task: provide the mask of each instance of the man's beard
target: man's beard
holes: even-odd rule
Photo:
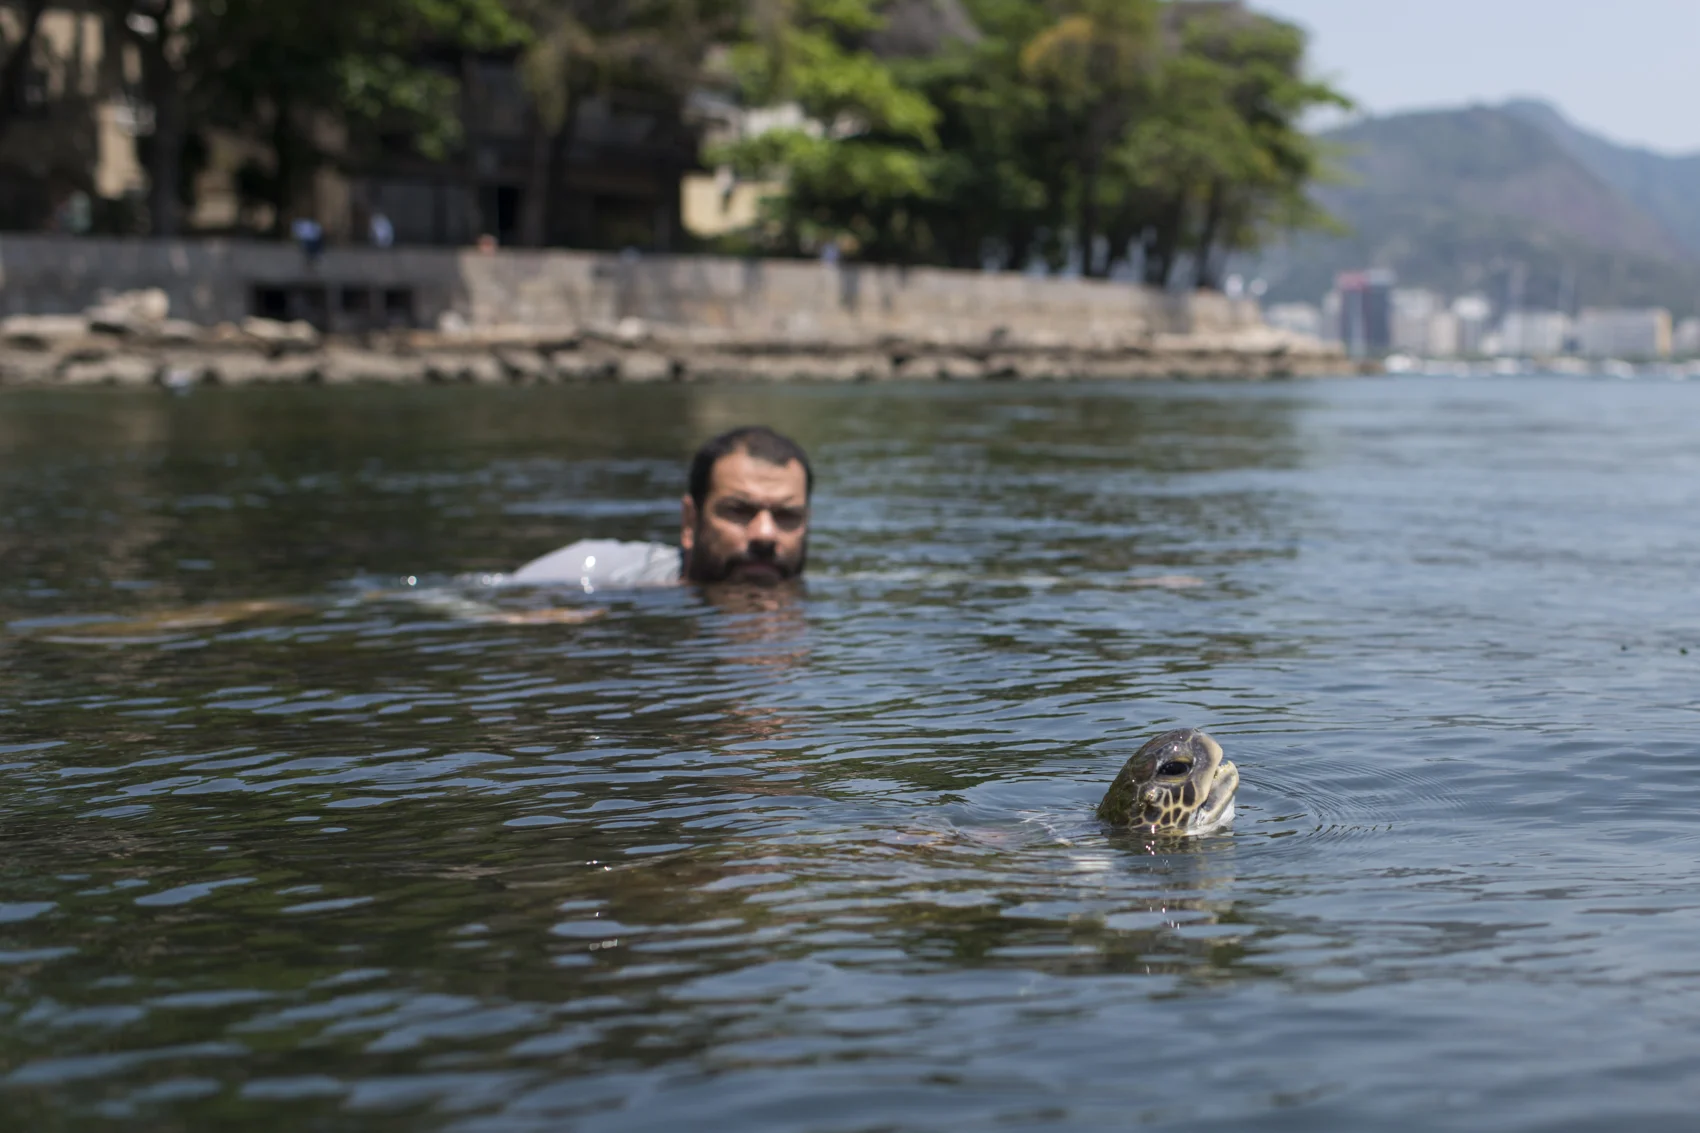
[[[806,541],[801,545],[795,558],[787,560],[765,545],[758,545],[740,553],[722,558],[707,552],[702,530],[698,530],[694,548],[689,555],[688,576],[690,581],[701,583],[717,583],[731,580],[767,584],[779,583],[801,576],[806,562],[807,548]]]

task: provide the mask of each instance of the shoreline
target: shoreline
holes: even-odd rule
[[[308,324],[256,319],[208,328],[170,319],[139,321],[121,311],[107,318],[95,312],[80,316],[13,316],[0,321],[0,387],[165,386],[283,384],[498,384],[699,382],[994,381],[1161,379],[1270,379],[1359,376],[1381,372],[1380,364],[1356,361],[1314,340],[1263,327],[1207,334],[1149,334],[1066,340],[1060,335],[998,331],[983,336],[864,334],[801,336],[759,335],[626,319],[615,325],[549,329],[518,326],[441,331],[402,330],[324,336]]]

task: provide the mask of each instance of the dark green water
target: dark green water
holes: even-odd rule
[[[1689,1130],[1700,1092],[1700,388],[1677,383],[1416,380],[1278,385],[258,390],[170,396],[10,394],[0,410],[0,1117],[17,1129],[504,1130],[1507,1129]],[[516,607],[555,599],[607,611],[587,626],[479,625],[364,591],[500,571],[577,537],[674,538],[682,460],[701,437],[746,419],[774,423],[811,447],[820,477],[809,589],[798,601],[711,600],[690,591],[492,598]],[[1245,777],[1234,832],[1177,846],[1105,835],[1089,812],[1127,753],[1154,730],[1207,726]],[[80,624],[209,601],[299,598],[300,608],[251,621],[91,640]],[[1178,591],[1136,583],[1180,573],[1203,582]]]

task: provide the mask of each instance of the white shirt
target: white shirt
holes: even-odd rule
[[[571,584],[589,592],[595,590],[675,585],[681,581],[682,557],[679,548],[659,543],[606,540],[581,540],[526,563],[508,576],[507,582],[522,584]]]

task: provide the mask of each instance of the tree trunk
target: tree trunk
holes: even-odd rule
[[[0,69],[0,144],[12,125],[19,109],[18,103],[24,74],[31,60],[41,18],[50,0],[28,0],[23,15],[24,25],[18,41]]]
[[[287,106],[279,103],[274,105],[271,124],[271,142],[274,155],[272,204],[273,208],[272,236],[285,239],[289,234],[294,197],[294,182],[296,175],[296,164]]]
[[[1119,257],[1127,257],[1137,230],[1131,219],[1131,212],[1124,206],[1113,219],[1104,226],[1108,248],[1106,267],[1106,274]]]
[[[1078,219],[1077,247],[1082,275],[1090,278],[1100,274],[1093,266],[1093,257],[1099,224],[1099,213],[1097,191],[1101,163],[1098,153],[1094,150],[1082,164],[1082,178]]]
[[[185,140],[186,112],[179,77],[165,56],[163,41],[148,43],[143,50],[146,86],[154,114],[154,129],[148,159],[150,231],[153,236],[173,237],[180,234],[182,226],[181,190],[183,149]]]
[[[1196,261],[1194,276],[1194,282],[1197,289],[1220,290],[1220,282],[1212,265],[1214,251],[1223,218],[1225,190],[1222,181],[1214,181],[1211,185],[1206,204],[1204,218],[1195,252]]]
[[[551,133],[543,123],[541,115],[534,111],[529,117],[530,130],[527,174],[516,240],[521,247],[542,248],[547,240],[547,220],[553,150]]]
[[[576,119],[577,99],[569,102],[563,125],[550,139],[545,170],[545,190],[541,204],[542,242],[546,244],[556,230],[556,207],[564,191],[565,176],[570,153],[576,134]]]
[[[1008,234],[1007,262],[1005,266],[1005,270],[1021,273],[1025,272],[1030,259],[1034,236],[1033,225],[1025,220],[1018,220]]]
[[[464,193],[462,208],[471,207],[472,231],[468,234],[458,232],[459,223],[453,215],[449,216],[450,242],[456,243],[475,242],[484,232],[483,206],[479,166],[481,134],[479,128],[482,111],[482,91],[477,74],[472,51],[461,49],[458,55],[463,152],[457,173]]]
[[[1166,289],[1171,278],[1183,236],[1187,199],[1184,193],[1178,193],[1159,214],[1150,230],[1145,249],[1144,278],[1147,285]]]

